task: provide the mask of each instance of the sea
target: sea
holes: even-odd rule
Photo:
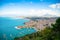
[[[24,26],[25,24],[23,23],[31,21],[26,19],[23,19],[19,18],[21,19],[17,18],[19,19],[15,18],[4,17],[0,17],[0,40],[14,40],[15,37],[22,37],[26,35],[31,34],[35,32],[36,32],[36,30],[32,28],[25,28],[17,29],[14,27],[20,26]]]

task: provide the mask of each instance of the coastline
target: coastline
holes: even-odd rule
[[[43,30],[47,27],[50,27],[52,23],[54,24],[56,20],[57,19],[50,18],[52,19],[49,18],[47,19],[42,19],[44,20],[39,19],[36,21],[29,19],[29,21],[24,23],[26,25],[22,26],[17,26],[18,29],[25,28],[33,28],[38,31],[39,30]]]

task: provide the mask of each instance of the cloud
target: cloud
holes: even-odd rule
[[[57,9],[55,8],[60,9],[60,3],[55,3],[57,4],[53,4],[49,5],[50,8]]]
[[[60,10],[60,2],[58,5],[57,3],[57,8],[59,8]]]
[[[40,16],[40,15],[43,16],[43,15],[50,14],[50,15],[57,15],[58,16],[58,13],[57,12],[50,9],[43,9],[39,11],[39,14],[38,15]],[[39,14],[41,14],[39,15]]]
[[[9,17],[22,16],[42,16],[46,14],[55,15],[60,16],[59,10],[58,12],[51,9],[37,9],[33,8],[35,9],[31,8],[24,8],[19,6],[15,6],[15,4],[10,3],[10,5],[2,7],[2,10],[0,10],[1,12],[0,13],[0,17],[3,16]],[[56,3],[58,4],[53,4],[48,7],[55,8],[60,8],[60,4]]]
[[[46,14],[55,15],[60,16],[58,13],[59,12],[54,11],[50,9],[39,9],[41,10],[37,9],[39,10],[33,9],[29,9],[25,10],[17,9],[15,11],[15,7],[14,9],[3,9],[0,14],[0,16],[5,16],[9,17],[16,16],[42,16]]]
[[[56,5],[54,4],[53,4],[48,7],[55,8],[56,8]]]

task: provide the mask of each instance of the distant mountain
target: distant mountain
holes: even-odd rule
[[[42,17],[59,17],[57,15],[45,14],[46,15],[42,15]]]

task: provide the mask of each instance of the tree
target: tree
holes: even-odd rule
[[[57,19],[55,24],[52,24],[52,28],[53,26],[52,31],[54,32],[52,32],[54,36],[54,40],[60,40],[60,18]]]

